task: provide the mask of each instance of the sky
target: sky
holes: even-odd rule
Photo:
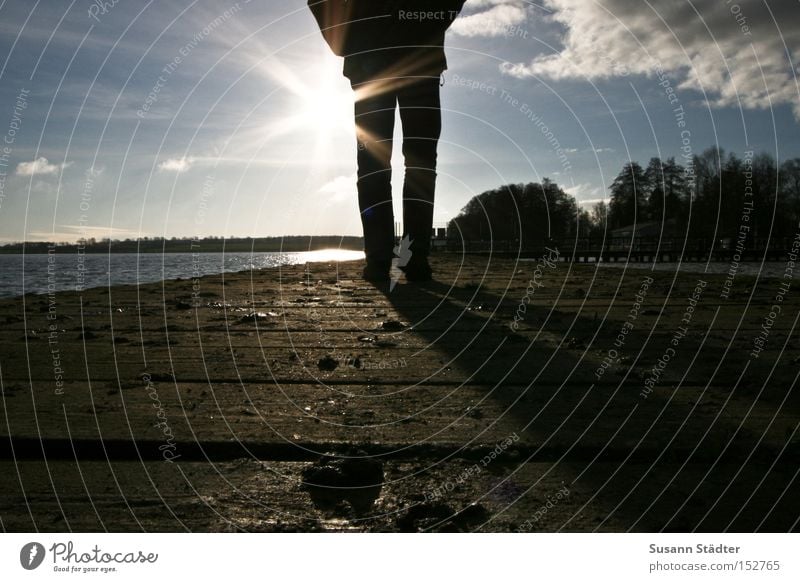
[[[167,2],[120,0],[0,0],[0,241],[73,240],[81,238],[325,235],[360,235],[356,195],[352,91],[341,73],[342,62],[327,49],[304,0],[174,0]],[[555,181],[587,208],[608,197],[608,187],[626,162],[673,156],[680,162],[714,145],[742,155],[746,150],[765,151],[780,160],[800,157],[800,3],[792,1],[650,0],[469,0],[447,36],[448,69],[442,86],[443,132],[440,144],[435,222],[442,226],[479,193],[509,183]],[[401,151],[396,145],[393,157],[396,215],[400,215]]]

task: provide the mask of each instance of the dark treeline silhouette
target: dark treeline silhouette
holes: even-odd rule
[[[579,207],[574,197],[566,193],[555,183],[546,178],[541,183],[509,184],[473,197],[457,217],[451,220],[448,226],[448,236],[449,240],[484,241],[518,241],[522,247],[533,247],[541,245],[549,240],[590,235],[592,226],[589,213]]]
[[[800,219],[800,158],[787,160],[778,165],[773,157],[765,153],[747,152],[742,156],[713,147],[693,157],[690,164],[682,165],[672,157],[665,160],[653,157],[645,168],[637,162],[627,162],[609,186],[609,203],[599,202],[588,212],[551,180],[544,179],[542,183],[512,184],[479,194],[449,223],[448,238],[454,241],[462,237],[468,241],[518,241],[522,247],[536,247],[550,239],[593,238],[612,237],[615,229],[624,229],[627,237],[632,236],[629,226],[663,222],[663,230],[656,225],[655,231],[669,237],[714,240],[734,239],[746,235],[745,247],[757,239],[795,237]]]
[[[685,168],[671,157],[665,161],[653,157],[645,169],[635,162],[627,163],[610,186],[610,202],[595,209],[592,215],[596,218],[607,212],[608,225],[612,229],[629,225],[634,222],[674,220],[676,235],[707,239],[735,238],[740,233],[746,233],[749,241],[759,238],[780,238],[794,236],[800,216],[800,158],[786,160],[779,166],[773,157],[765,153],[747,152],[742,156],[713,147],[694,157]]]
[[[25,242],[8,244],[0,247],[0,254],[13,254],[25,252],[31,254],[46,253],[55,246],[55,252],[116,253],[165,253],[248,252],[297,252],[323,250],[327,249],[362,250],[364,240],[359,236],[330,236],[304,236],[227,238],[216,236],[201,238],[182,238],[144,237],[140,239],[111,240],[107,239],[98,240],[92,238],[76,243]]]

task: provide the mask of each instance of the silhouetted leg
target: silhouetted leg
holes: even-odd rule
[[[365,253],[368,261],[389,261],[393,258],[394,238],[394,221],[392,205],[391,178],[391,159],[396,97],[394,93],[388,93],[369,95],[369,88],[378,86],[372,82],[358,87],[355,111],[357,142],[358,180],[357,184],[360,210],[365,242]],[[366,97],[358,98],[363,93]]]
[[[403,209],[404,235],[411,239],[412,258],[423,258],[429,255],[433,221],[433,211],[436,177],[437,146],[441,131],[441,118],[439,84],[439,78],[424,78],[404,88],[399,92],[398,99],[403,130],[403,151],[405,162],[405,176],[403,194]]]

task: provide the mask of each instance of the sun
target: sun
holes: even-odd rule
[[[301,96],[301,109],[299,115],[299,122],[307,129],[315,131],[321,137],[327,136],[332,132],[345,129],[352,130],[354,125],[353,110],[353,98],[352,93],[343,93],[338,86],[330,84],[316,88]]]
[[[331,55],[307,60],[304,66],[291,65],[274,55],[255,60],[254,70],[264,79],[265,84],[262,93],[270,96],[262,102],[264,116],[259,116],[251,128],[241,132],[237,145],[244,151],[251,151],[254,143],[261,147],[270,142],[277,143],[289,136],[302,142],[306,155],[305,161],[312,166],[330,161],[343,152],[342,143],[354,143],[356,134],[354,112],[356,94],[342,73],[342,61]]]
[[[307,79],[299,89],[297,103],[296,121],[300,130],[315,136],[317,142],[328,140],[337,132],[354,132],[354,94],[341,74],[340,67],[333,66],[327,65],[312,67]]]

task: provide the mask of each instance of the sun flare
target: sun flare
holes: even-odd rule
[[[308,66],[301,76],[296,76],[289,82],[282,84],[292,95],[291,105],[287,113],[294,130],[307,136],[317,145],[327,142],[336,135],[347,135],[354,132],[354,120],[353,115],[354,99],[353,92],[341,71],[342,64],[337,59],[326,58]]]
[[[318,140],[322,140],[330,136],[333,131],[353,131],[354,124],[353,113],[353,92],[334,79],[322,78],[316,83],[310,84],[299,97],[299,110],[297,114],[297,120],[301,130],[306,130],[314,134]]]
[[[270,94],[261,104],[261,114],[250,129],[240,132],[236,151],[232,155],[236,158],[241,150],[244,154],[271,142],[279,142],[289,136],[305,150],[305,161],[312,167],[334,159],[343,152],[343,143],[355,143],[354,103],[357,96],[342,73],[342,62],[339,58],[324,56],[310,61],[304,67],[290,66],[287,61],[272,55],[258,60],[255,69],[265,80],[264,94]]]

